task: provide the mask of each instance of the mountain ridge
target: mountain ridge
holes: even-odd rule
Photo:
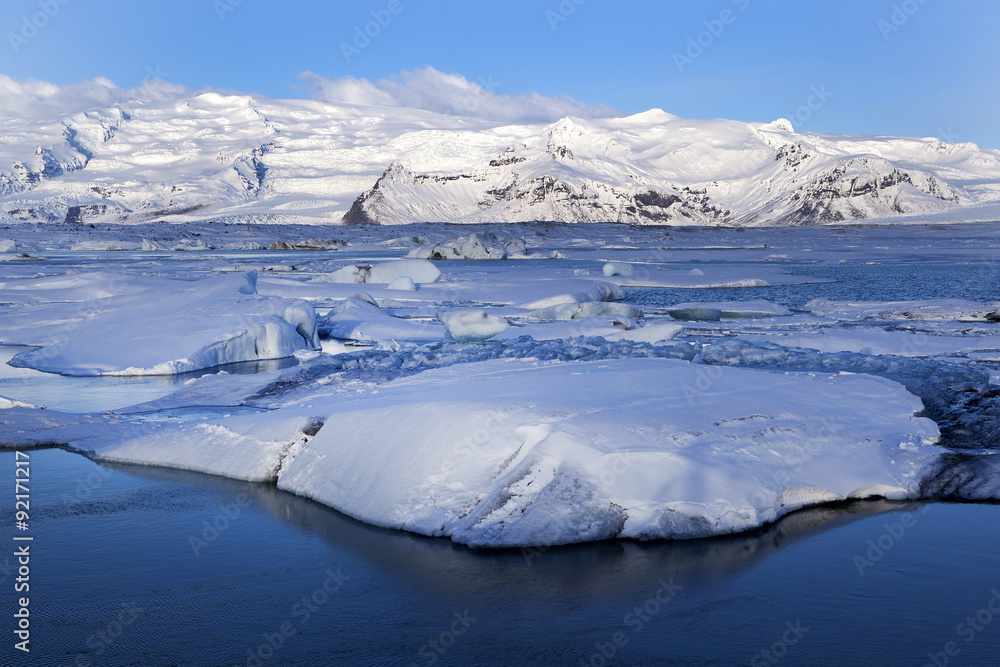
[[[0,217],[15,221],[84,223],[270,216],[278,220],[352,224],[400,224],[437,221],[469,223],[538,221],[730,226],[795,225],[942,216],[959,219],[1000,210],[1000,151],[933,139],[798,133],[785,118],[769,123],[683,119],[656,108],[627,117],[585,119],[567,116],[553,123],[505,124],[420,110],[265,98],[207,92],[176,100],[119,104],[44,120],[6,119],[0,128]]]

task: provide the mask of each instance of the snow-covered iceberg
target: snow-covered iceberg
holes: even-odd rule
[[[160,280],[156,285],[135,293],[77,303],[52,303],[28,309],[22,316],[8,316],[0,327],[0,336],[6,343],[40,346],[15,356],[10,365],[69,375],[168,375],[198,370],[228,363],[281,358],[319,349],[315,310],[311,304],[302,300],[263,296],[256,293],[256,273],[192,280]]]
[[[846,498],[918,496],[920,477],[936,453],[937,426],[917,416],[922,403],[895,382],[863,375],[785,373],[702,367],[677,360],[622,360],[551,366],[528,362],[487,362],[435,370],[380,386],[379,393],[338,400],[335,412],[314,438],[287,458],[278,479],[279,487],[317,500],[371,524],[448,537],[457,542],[482,547],[560,544],[618,537],[643,539],[699,537],[741,531],[767,523],[797,508]]]
[[[332,273],[315,279],[318,282],[345,283],[363,283],[388,284],[400,278],[408,278],[415,283],[428,283],[437,282],[441,276],[440,270],[430,261],[418,259],[405,259],[371,265],[364,264],[348,265]]]
[[[464,310],[438,313],[438,318],[444,326],[451,340],[458,342],[465,342],[484,341],[508,330],[509,324],[505,319],[494,316],[482,310]]]
[[[438,260],[498,260],[525,254],[525,245],[522,240],[511,238],[501,238],[490,232],[477,232],[448,241],[428,246],[417,247],[409,252],[408,257]]]
[[[374,342],[383,341],[392,341],[422,343],[440,341],[445,337],[445,328],[439,325],[397,317],[382,309],[367,295],[359,294],[338,304],[323,318],[319,321],[319,330],[323,335],[343,340],[366,341]]]

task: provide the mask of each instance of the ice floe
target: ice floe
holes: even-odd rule
[[[256,274],[251,274],[213,277],[192,281],[168,280],[140,292],[79,303],[54,303],[34,308],[20,316],[7,316],[0,325],[0,337],[7,343],[40,346],[11,359],[11,365],[70,375],[170,375],[236,362],[280,358],[319,348],[314,306],[305,301],[262,296],[256,294]]]
[[[722,369],[709,380],[698,366],[671,360],[622,360],[556,366],[492,362],[431,371],[379,387],[378,394],[339,400],[335,414],[308,444],[291,455],[279,474],[278,487],[308,496],[369,523],[447,537],[464,544],[487,547],[557,544],[618,537],[642,539],[696,537],[740,531],[760,525],[801,507],[851,497],[878,495],[898,498],[917,497],[921,476],[936,452],[937,426],[916,416],[921,402],[893,381],[861,375],[786,373]]]

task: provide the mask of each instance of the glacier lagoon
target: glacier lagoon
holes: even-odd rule
[[[147,521],[138,515],[144,503],[161,491],[170,499],[201,493],[202,503],[189,511],[178,505],[162,511],[163,519],[174,514],[184,527],[166,539],[191,558],[190,571],[201,571],[209,579],[217,578],[203,564],[216,540],[209,541],[199,531],[204,529],[204,519],[227,523],[224,509],[244,492],[229,492],[228,499],[213,495],[209,500],[204,489],[233,484],[232,489],[255,488],[271,500],[254,503],[285,507],[289,503],[310,508],[323,519],[313,519],[311,538],[290,540],[286,532],[298,524],[288,518],[297,511],[260,512],[247,506],[241,518],[250,520],[260,536],[236,548],[239,554],[213,572],[219,573],[253,553],[267,553],[263,545],[281,544],[303,558],[316,547],[316,539],[330,543],[325,536],[348,526],[375,542],[385,541],[371,551],[397,551],[393,545],[421,545],[429,560],[457,577],[475,581],[470,590],[496,590],[498,596],[482,603],[487,610],[502,609],[507,613],[491,615],[492,622],[477,622],[453,638],[455,643],[449,652],[436,655],[442,664],[456,663],[490,664],[501,628],[531,626],[546,629],[536,633],[513,633],[515,638],[504,644],[511,655],[536,664],[579,664],[580,659],[600,665],[601,649],[620,651],[620,662],[633,665],[672,655],[680,659],[700,655],[719,657],[718,640],[711,633],[725,627],[732,637],[739,637],[724,662],[750,661],[762,651],[803,650],[801,660],[815,664],[844,664],[844,658],[824,661],[824,655],[838,655],[830,643],[811,639],[819,635],[814,628],[824,626],[827,634],[840,640],[842,632],[869,638],[862,655],[890,663],[889,656],[912,656],[912,661],[929,660],[927,653],[943,652],[948,641],[960,641],[964,656],[989,655],[989,632],[976,632],[973,641],[966,644],[954,629],[965,618],[961,614],[974,615],[989,602],[989,572],[970,565],[957,569],[944,535],[955,537],[954,545],[981,543],[962,552],[983,555],[996,554],[991,544],[977,536],[977,526],[988,525],[995,505],[895,504],[880,500],[822,506],[786,515],[780,522],[742,536],[670,543],[613,542],[551,549],[542,544],[511,552],[467,552],[446,542],[361,525],[311,502],[274,489],[273,485],[247,485],[196,474],[102,463],[100,467],[75,454],[48,450],[33,453],[43,472],[53,460],[50,483],[60,490],[55,515],[73,508],[73,516],[87,515],[89,502],[67,502],[79,490],[88,498],[104,489],[111,472],[139,498],[149,479],[184,480],[183,483],[170,482],[138,501],[137,510],[122,500],[108,521],[121,522],[116,527],[106,524],[81,529],[94,538],[90,564],[79,566],[77,577],[92,571],[96,579],[82,585],[81,591],[101,587],[98,562],[116,554],[103,540],[130,527],[139,532],[133,533],[132,547],[120,546],[126,557],[122,569],[140,572],[148,569],[160,579],[158,586],[174,590],[185,581],[183,572],[174,576],[165,565],[176,560],[159,557],[159,551],[137,552],[136,541],[139,533],[151,534],[150,527],[160,520]],[[869,358],[900,354],[908,361],[893,371],[895,381],[906,374],[933,376],[940,369],[933,364],[955,364],[986,376],[995,384],[998,366],[995,326],[983,318],[987,305],[996,305],[997,264],[989,236],[971,233],[966,226],[954,228],[950,242],[920,244],[913,241],[930,232],[925,228],[916,229],[909,241],[896,247],[879,237],[905,237],[897,229],[794,230],[799,231],[754,230],[737,232],[670,230],[672,239],[664,241],[661,230],[595,228],[597,239],[582,240],[571,230],[550,233],[527,250],[550,255],[555,250],[563,256],[484,263],[483,262],[441,262],[438,266],[456,279],[452,289],[484,282],[497,283],[520,271],[553,282],[557,296],[574,278],[604,280],[602,268],[609,261],[633,263],[647,282],[658,283],[655,287],[623,286],[627,303],[644,310],[645,325],[632,330],[641,332],[655,323],[675,322],[665,312],[680,302],[727,302],[736,304],[764,300],[794,310],[790,317],[742,318],[739,304],[729,306],[738,315],[716,321],[683,323],[683,332],[669,341],[679,348],[690,343],[711,352],[713,344],[728,340],[763,342],[774,346],[794,339],[794,348],[813,348],[821,351],[795,360],[799,364],[840,364],[826,370],[853,374]],[[398,258],[404,253],[381,246],[384,236],[409,230],[368,230],[372,243],[359,242],[339,252],[205,252],[205,253],[94,252],[31,248],[31,252],[47,256],[45,263],[5,263],[5,278],[26,282],[45,274],[77,276],[108,269],[145,273],[148,277],[180,277],[189,280],[222,272],[257,270],[259,289],[268,285],[292,297],[307,293],[321,312],[357,291],[368,291],[384,312],[407,315],[394,324],[404,336],[410,322],[433,327],[431,315],[446,302],[450,308],[480,307],[512,320],[514,332],[505,341],[494,339],[483,348],[507,346],[503,354],[518,355],[517,335],[526,332],[540,340],[560,341],[566,335],[595,334],[612,339],[622,330],[610,323],[613,313],[596,318],[581,331],[579,319],[530,321],[504,303],[502,289],[453,291],[448,301],[432,285],[421,286],[416,301],[407,303],[406,294],[379,286],[315,284],[313,278],[328,275],[335,267]],[[173,391],[188,386],[189,397],[202,382],[228,381],[216,368],[170,379],[159,377],[67,377],[23,369],[5,368],[1,395],[69,413],[119,409],[129,404],[147,403],[146,420],[158,410],[163,423],[208,420],[271,408],[249,405],[198,406],[160,400]],[[457,597],[444,596],[445,605],[454,607],[445,614],[431,585],[423,585],[420,595],[402,596],[408,612],[396,614],[396,623],[384,636],[400,635],[414,640],[402,642],[386,656],[381,639],[373,646],[370,626],[363,624],[348,641],[330,645],[331,626],[296,627],[303,637],[314,637],[293,651],[293,636],[265,663],[324,664],[324,651],[344,650],[344,660],[379,665],[385,662],[427,664],[431,641],[447,643],[452,621],[463,614]],[[193,664],[247,664],[246,649],[258,650],[265,635],[274,639],[274,631],[249,624],[255,631],[242,633],[244,641],[225,641],[226,630],[216,629],[216,640],[194,642],[188,654],[175,645],[159,653],[128,654],[139,649],[133,644],[110,644],[105,650],[125,651],[121,655],[141,655],[127,658],[137,665],[169,655],[187,655]],[[783,566],[771,571],[767,585],[779,592],[765,595],[764,580],[756,582],[754,591],[734,596],[699,597],[684,607],[682,594],[695,586],[679,589],[667,604],[655,599],[661,588],[667,589],[651,574],[648,558],[697,563],[697,567],[663,566],[669,584],[671,572],[686,573],[704,582],[704,572],[716,573],[706,590],[737,591],[745,576],[733,571],[756,572],[777,560]],[[794,587],[779,571],[784,568],[808,580],[812,562],[826,563],[826,576],[812,587],[804,587],[829,602],[826,606],[842,613],[821,615],[817,625],[810,625],[802,614],[780,613]],[[385,583],[377,596],[365,591],[364,599],[374,614],[400,600],[398,578],[434,581],[424,568],[395,570],[392,576],[378,570],[365,557],[351,562],[363,580]],[[856,623],[833,619],[858,614],[863,616],[873,608],[868,594],[887,604],[894,600],[911,610],[905,631],[895,637],[876,621],[860,631]],[[237,385],[239,378],[269,377],[322,365],[327,357],[290,359],[224,367]],[[673,615],[664,610],[663,618],[680,619],[694,614],[699,623],[685,618],[681,630],[674,624],[665,631],[631,633],[641,620],[644,628],[654,626],[640,616],[624,621],[626,611],[653,599],[666,610],[677,602]],[[533,599],[526,590],[511,588],[527,575],[510,573],[514,563],[526,563],[529,572],[539,572],[531,564],[554,563],[541,580],[526,577],[536,589],[558,592],[548,603],[526,612],[522,600]],[[582,593],[558,578],[583,570],[589,577],[614,580],[615,576],[626,576],[628,583],[620,585],[621,595],[600,586]],[[951,609],[956,612],[953,619],[938,607],[921,615],[911,599],[892,586],[924,591],[926,599],[955,599]],[[806,279],[764,286],[718,287],[707,289],[668,287],[685,281],[715,281],[721,285],[772,279],[785,273]],[[881,591],[869,587],[879,568],[895,562],[893,572],[918,572],[923,579],[895,578]],[[235,595],[253,597],[260,592],[232,583],[220,586],[206,584],[206,594],[216,601]],[[66,650],[58,654],[70,665],[77,654],[98,650],[86,645],[89,636],[66,634]],[[785,622],[810,627],[793,647],[790,643],[782,649]],[[919,526],[934,526],[935,534],[910,552],[905,536],[918,534]],[[363,606],[356,598],[344,608],[331,605],[328,609],[340,609],[337,627],[345,625],[343,613],[353,614]],[[787,552],[764,545],[783,541],[790,549],[806,549],[790,561],[779,560]],[[474,637],[475,625],[493,630],[483,635],[490,638],[469,642],[463,653],[460,636]],[[730,552],[762,554],[759,562],[733,564]],[[543,295],[513,283],[510,288],[525,303]],[[71,558],[81,532],[63,542],[55,551]],[[331,575],[321,577],[315,586],[301,580],[289,586],[313,594]],[[465,363],[464,352],[444,345],[438,352],[456,357],[447,363]],[[414,560],[408,546],[400,548],[392,560],[397,565]],[[747,349],[733,357],[733,349],[717,348],[724,362],[742,356],[746,366]],[[247,612],[244,618],[267,619],[266,625],[276,617],[259,609]],[[190,536],[201,537],[209,546],[196,557]],[[846,599],[837,597],[848,581],[856,586],[855,595]],[[263,560],[247,566],[246,572],[268,572]],[[64,583],[67,610],[73,603],[73,585]],[[629,356],[641,348],[622,344],[616,354]],[[742,615],[772,622],[773,633]],[[288,602],[288,619],[295,624],[302,618],[302,606],[297,617]],[[51,569],[56,580],[70,570],[64,565]],[[992,459],[989,443],[982,446],[979,458]],[[668,641],[679,634],[687,637],[676,649]],[[924,384],[906,383],[907,388],[919,393],[927,388]],[[897,564],[889,555],[908,554],[910,559]],[[889,514],[847,521],[845,519],[885,511]],[[380,345],[377,340],[353,340],[356,345]],[[245,644],[240,656],[229,652],[234,644]],[[616,632],[623,632],[627,643],[615,645]],[[80,613],[67,611],[57,626]],[[208,647],[224,642],[227,648],[222,653]],[[775,248],[778,237],[794,248]],[[136,633],[136,642],[151,634],[148,629]],[[927,575],[938,567],[951,576]],[[448,555],[462,560],[462,565],[448,564]],[[315,567],[289,568],[323,574]],[[984,594],[982,603],[975,603],[973,592]],[[989,418],[989,409],[979,411],[979,418]],[[836,559],[826,553],[836,543]],[[425,609],[438,609],[442,614],[424,614]],[[126,599],[112,599],[118,610]],[[847,235],[853,243],[845,244],[839,238]],[[937,548],[921,553],[929,542]],[[893,617],[887,607],[881,618]],[[109,612],[107,624],[118,614]],[[444,239],[441,229],[430,229]],[[405,357],[408,348],[404,344],[400,352]],[[942,639],[926,643],[928,636]],[[192,607],[203,608],[204,599]],[[675,584],[687,586],[679,577]]]

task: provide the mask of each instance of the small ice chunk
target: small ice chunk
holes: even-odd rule
[[[378,308],[380,307],[378,303],[372,296],[367,293],[363,292],[357,292],[352,298],[363,302],[369,304]]]
[[[407,236],[383,241],[379,244],[388,247],[408,247],[428,245],[430,240],[425,236]]]
[[[635,320],[645,316],[641,310],[628,304],[613,302],[596,301],[580,303],[573,302],[554,305],[532,311],[528,316],[536,319],[553,320],[566,320],[609,315],[620,316]]]
[[[213,249],[203,241],[201,240],[182,239],[172,247],[172,251],[205,251]]]
[[[652,344],[672,339],[684,328],[682,325],[670,323],[659,323],[636,328],[618,334],[614,334],[604,337],[610,340],[627,340],[637,342],[646,342]]]
[[[609,262],[604,264],[603,271],[603,275],[607,277],[618,276],[628,277],[634,275],[634,267],[630,264],[622,262]]]
[[[390,283],[397,278],[407,276],[415,283],[431,283],[439,281],[441,276],[440,270],[430,261],[417,259],[408,259],[379,263],[371,267],[366,283]]]
[[[580,304],[574,302],[563,303],[537,309],[529,313],[528,317],[535,319],[546,320],[572,320],[580,310]]]
[[[38,409],[41,407],[35,405],[14,399],[11,399],[0,395],[0,410],[6,409],[19,408]]]
[[[683,303],[674,305],[671,310],[681,311],[692,310],[708,310],[719,311],[721,319],[757,319],[773,317],[789,316],[793,313],[783,306],[762,300],[754,301],[698,302]],[[675,317],[675,319],[690,319],[682,317]],[[713,316],[710,322],[718,319]]]
[[[11,253],[16,251],[16,245],[15,241],[8,239],[0,239],[0,253]]]
[[[497,260],[506,259],[513,255],[523,255],[525,251],[525,244],[523,240],[514,238],[501,238],[490,232],[482,232],[467,235],[429,247],[417,247],[410,251],[408,257],[421,259],[442,260]]]
[[[442,313],[438,313],[438,319],[443,323],[446,330],[451,339],[457,342],[476,342],[486,340],[509,329],[509,323],[505,319],[496,317],[482,310],[463,310]]]
[[[372,265],[359,264],[346,266],[332,273],[317,279],[318,282],[345,283],[387,284],[400,277],[406,276],[416,283],[428,283],[437,282],[440,278],[442,272],[430,261],[418,259],[407,259],[380,263]]]
[[[408,291],[416,291],[418,288],[413,279],[408,276],[399,276],[393,280],[388,284],[387,288],[391,290]]]
[[[897,486],[892,486],[884,484],[873,484],[856,489],[847,496],[852,499],[861,499],[877,497],[885,498],[888,500],[904,500],[908,498],[908,494],[907,490]]]
[[[622,303],[597,301],[598,302],[588,302],[580,304],[578,312],[574,315],[574,319],[589,317],[609,315],[616,315],[626,317],[633,320],[642,319],[644,315],[643,311],[631,305]]]
[[[77,243],[71,247],[71,251],[125,251],[138,250],[142,247],[139,243],[122,241],[86,241]]]
[[[702,321],[706,322],[713,321],[720,321],[722,317],[722,311],[717,309],[694,306],[688,306],[680,308],[674,308],[667,311],[670,316],[676,320],[693,321]]]
[[[348,265],[316,280],[318,281],[342,284],[357,283],[365,283],[369,271],[369,267],[358,265]]]

